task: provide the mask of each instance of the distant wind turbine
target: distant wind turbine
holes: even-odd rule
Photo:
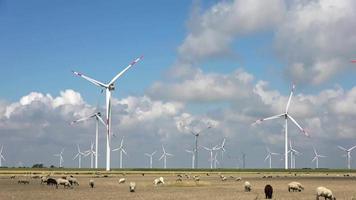
[[[122,167],[122,154],[123,152],[126,156],[127,154],[127,153],[124,148],[123,144],[124,140],[124,136],[121,141],[120,146],[118,148],[111,150],[114,151],[119,151],[120,159],[119,157],[120,161],[120,170]]]
[[[94,160],[94,156],[97,157],[97,154],[94,149],[94,144],[95,143],[91,142],[90,149],[84,152],[86,154],[84,155],[85,157],[90,155],[91,163],[91,168],[94,168],[94,162],[93,164]]]
[[[285,160],[285,169],[288,169],[288,119],[290,119],[298,128],[304,135],[309,136],[308,134],[297,122],[288,112],[291,101],[292,96],[294,92],[295,86],[296,85],[292,85],[291,93],[290,94],[285,111],[284,113],[258,120],[251,125],[253,125],[258,124],[264,121],[280,118],[284,118],[285,122]]]
[[[60,168],[64,167],[62,165],[63,161],[64,163],[63,156],[64,147],[59,154],[55,154],[53,155],[59,157],[59,168]]]
[[[167,167],[166,165],[167,161],[167,157],[172,157],[173,155],[169,153],[166,152],[164,146],[162,145],[163,154],[162,155],[159,159],[160,160],[162,160],[163,158],[164,162],[164,169],[168,168]]]
[[[265,158],[265,162],[268,158],[269,160],[269,167],[271,170],[272,166],[272,156],[275,155],[281,155],[278,153],[271,152],[269,148],[267,147],[266,146],[267,156]]]
[[[185,150],[187,153],[192,154],[192,169],[194,169],[195,157],[195,152],[190,150]]]
[[[142,55],[141,57],[137,58],[130,64],[113,78],[111,81],[106,84],[91,78],[81,73],[73,71],[74,74],[81,77],[95,85],[102,88],[103,91],[105,88],[106,94],[106,124],[107,128],[106,147],[106,171],[110,171],[110,154],[111,150],[110,146],[111,136],[111,99],[112,93],[115,89],[115,83],[117,80],[119,78],[130,68],[142,59]]]
[[[351,151],[356,148],[356,145],[352,147],[348,149],[347,149],[341,146],[338,146],[338,148],[346,153],[347,161],[347,165],[348,169],[351,169]]]
[[[217,144],[216,146],[215,146],[211,148],[206,147],[204,146],[200,146],[202,147],[206,150],[210,152],[210,157],[209,159],[210,163],[210,167],[212,170],[214,161],[213,155],[213,151],[216,151],[220,149]]]
[[[316,164],[316,169],[320,168],[319,167],[319,158],[325,158],[326,156],[318,154],[315,148],[316,147],[313,147],[314,153],[315,155],[313,159],[312,160],[313,163],[315,160]]]
[[[291,169],[294,169],[295,167],[295,162],[296,158],[294,157],[301,155],[301,153],[292,147],[292,144],[291,139],[289,144],[290,146],[290,151],[289,149],[290,155],[290,163]]]
[[[146,156],[149,157],[150,161],[149,159],[149,167],[152,168],[152,163],[153,165],[152,159],[154,155],[156,152],[155,150],[154,153],[153,151],[150,155],[149,153],[145,153]]]
[[[77,150],[78,152],[73,159],[74,161],[77,157],[78,159],[78,168],[81,168],[81,160],[82,156],[86,155],[82,152],[81,151],[79,145],[77,145]]]
[[[3,146],[2,144],[0,151],[0,167],[2,167],[2,160],[6,161],[2,153],[3,153]]]

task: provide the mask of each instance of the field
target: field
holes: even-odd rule
[[[109,173],[102,172],[97,174],[92,171],[34,171],[2,170],[0,177],[0,200],[26,200],[24,199],[35,200],[61,200],[66,199],[85,200],[89,199],[94,200],[129,199],[145,200],[153,199],[157,200],[180,199],[198,200],[235,199],[264,199],[264,194],[263,189],[266,184],[271,184],[274,189],[274,195],[273,199],[289,199],[293,200],[310,199],[315,199],[315,188],[320,185],[330,188],[338,199],[356,199],[356,172],[348,173],[339,171],[333,172],[324,171],[314,172],[300,171],[302,172],[264,171],[215,171],[211,172],[205,171],[186,172],[182,171],[128,171],[122,172],[116,171]],[[66,176],[71,174],[79,180],[80,185],[76,186],[72,189],[64,189],[63,186],[58,188],[48,186],[40,184],[40,179],[31,177],[39,176],[52,172],[51,176],[56,177]],[[288,193],[287,184],[292,181],[296,181],[300,182],[304,185],[305,190],[301,192]],[[191,179],[187,179],[184,175],[181,182],[176,182],[177,174],[200,175],[200,180],[198,184]],[[153,179],[161,176],[165,178],[165,185],[153,186]],[[252,192],[244,192],[243,187],[244,181],[248,181],[253,185]],[[130,181],[136,182],[137,188],[135,193],[129,193],[128,186]],[[26,185],[16,183],[20,179],[26,179],[30,180],[30,184]],[[91,190],[88,183],[91,178],[95,181],[95,188]],[[229,178],[224,182],[220,180],[219,173]],[[127,181],[123,184],[119,184],[118,179],[125,177]],[[236,181],[233,177],[241,177],[242,181]],[[16,176],[11,180],[10,176]]]

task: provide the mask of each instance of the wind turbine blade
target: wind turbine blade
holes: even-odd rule
[[[305,133],[303,134],[309,137],[309,135],[297,122],[293,117],[288,114],[287,117],[299,128],[302,133]]]
[[[317,156],[315,156],[312,160],[313,163],[317,158]]]
[[[71,124],[74,124],[80,122],[85,121],[91,118],[96,116],[96,114],[92,114],[94,115],[91,115],[87,117],[82,118],[77,120],[72,121]]]
[[[347,149],[341,146],[337,146],[338,148],[344,151],[347,151]]]
[[[151,156],[151,155],[147,153],[144,154],[149,157]]]
[[[1,158],[5,161],[6,161],[4,157],[2,156],[4,155],[0,155],[1,156],[0,160]]]
[[[204,146],[200,146],[202,147],[206,150],[209,151],[212,150]]]
[[[112,151],[117,151],[121,149],[119,148],[115,148],[117,149],[113,149]]]
[[[163,155],[158,159],[160,160],[164,158],[165,154],[161,154]]]
[[[162,149],[165,155],[166,152],[164,146],[162,144]]]
[[[328,157],[324,155],[319,155],[317,156],[323,158]]]
[[[151,155],[154,156],[152,155],[156,154],[157,151],[154,151]]]
[[[122,148],[123,153],[126,155],[127,155],[127,151],[126,153],[125,149]]]
[[[167,153],[165,154],[168,156],[175,156],[173,154]]]
[[[97,114],[96,115],[97,118],[106,128],[107,126],[106,122],[102,119],[102,117]]]
[[[285,114],[284,113],[282,114],[276,115],[269,117],[261,119],[258,120],[253,123],[252,124],[252,125],[259,124],[264,121],[269,120],[276,119],[284,116]]]
[[[356,63],[356,60],[351,60],[351,63]]]
[[[77,154],[76,155],[73,159],[74,161],[80,154],[79,153]]]
[[[108,84],[109,85],[113,84],[117,79],[121,76],[130,68],[138,62],[144,57],[142,55],[141,57],[137,58],[131,63],[123,70],[114,77]]]
[[[81,73],[74,71],[72,71],[74,74],[83,78],[90,82],[99,87],[102,87],[107,88],[107,86],[103,83],[100,82],[85,75]]]
[[[265,157],[264,161],[266,161],[270,156],[270,154],[269,154]]]
[[[313,147],[313,148],[315,155],[318,155],[316,150],[314,146]]]
[[[290,107],[291,98],[292,98],[295,87],[295,86],[293,83],[290,95],[288,101],[286,108],[286,113],[288,113],[289,105]]]
[[[355,147],[356,149],[356,145],[347,150],[350,151],[352,151]]]

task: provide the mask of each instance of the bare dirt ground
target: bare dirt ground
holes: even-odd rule
[[[185,174],[178,172],[172,172],[163,174],[155,173],[146,173],[143,177],[141,173],[132,174],[126,173],[125,175],[117,174],[106,177],[94,177],[91,175],[74,175],[78,180],[80,185],[76,186],[72,189],[64,189],[62,186],[57,189],[49,186],[40,184],[40,179],[31,179],[23,175],[16,175],[16,179],[10,179],[10,175],[0,175],[0,200],[88,200],[108,200],[119,199],[148,200],[152,199],[159,200],[179,199],[200,200],[235,200],[239,199],[243,200],[264,199],[264,185],[271,184],[274,190],[273,199],[299,200],[306,199],[315,199],[315,189],[319,186],[324,186],[332,190],[337,199],[345,199],[349,200],[356,199],[356,175],[352,175],[345,177],[341,174],[312,174],[281,174],[276,173],[272,174],[254,173],[223,173],[228,179],[224,182],[220,180],[218,173],[209,173],[209,177],[206,173],[188,173],[191,175],[200,175],[200,183],[196,183],[191,179],[187,179],[184,175],[181,182],[176,182],[177,174]],[[305,190],[301,192],[288,192],[287,184],[292,181],[297,181],[303,184]],[[153,179],[161,176],[165,178],[165,185],[153,186]],[[243,183],[248,180],[252,185],[252,192],[244,192]],[[132,193],[129,192],[129,184],[130,180],[136,182],[137,186],[136,192]],[[29,185],[17,184],[18,180],[25,178],[31,181]],[[90,179],[95,180],[95,188],[91,189],[88,184]],[[126,177],[126,183],[122,184],[118,183],[119,178]],[[237,181],[229,176],[237,177],[241,177],[242,181]],[[264,176],[272,176],[272,178],[261,178]],[[58,177],[61,175],[56,175],[53,177]]]

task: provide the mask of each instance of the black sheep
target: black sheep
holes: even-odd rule
[[[56,179],[52,178],[48,178],[47,181],[47,185],[50,186],[54,186],[55,184],[56,188],[57,186],[58,188],[57,183]]]
[[[273,190],[272,186],[268,184],[268,185],[265,186],[264,190],[265,194],[265,198],[268,199],[272,199],[273,191]]]

